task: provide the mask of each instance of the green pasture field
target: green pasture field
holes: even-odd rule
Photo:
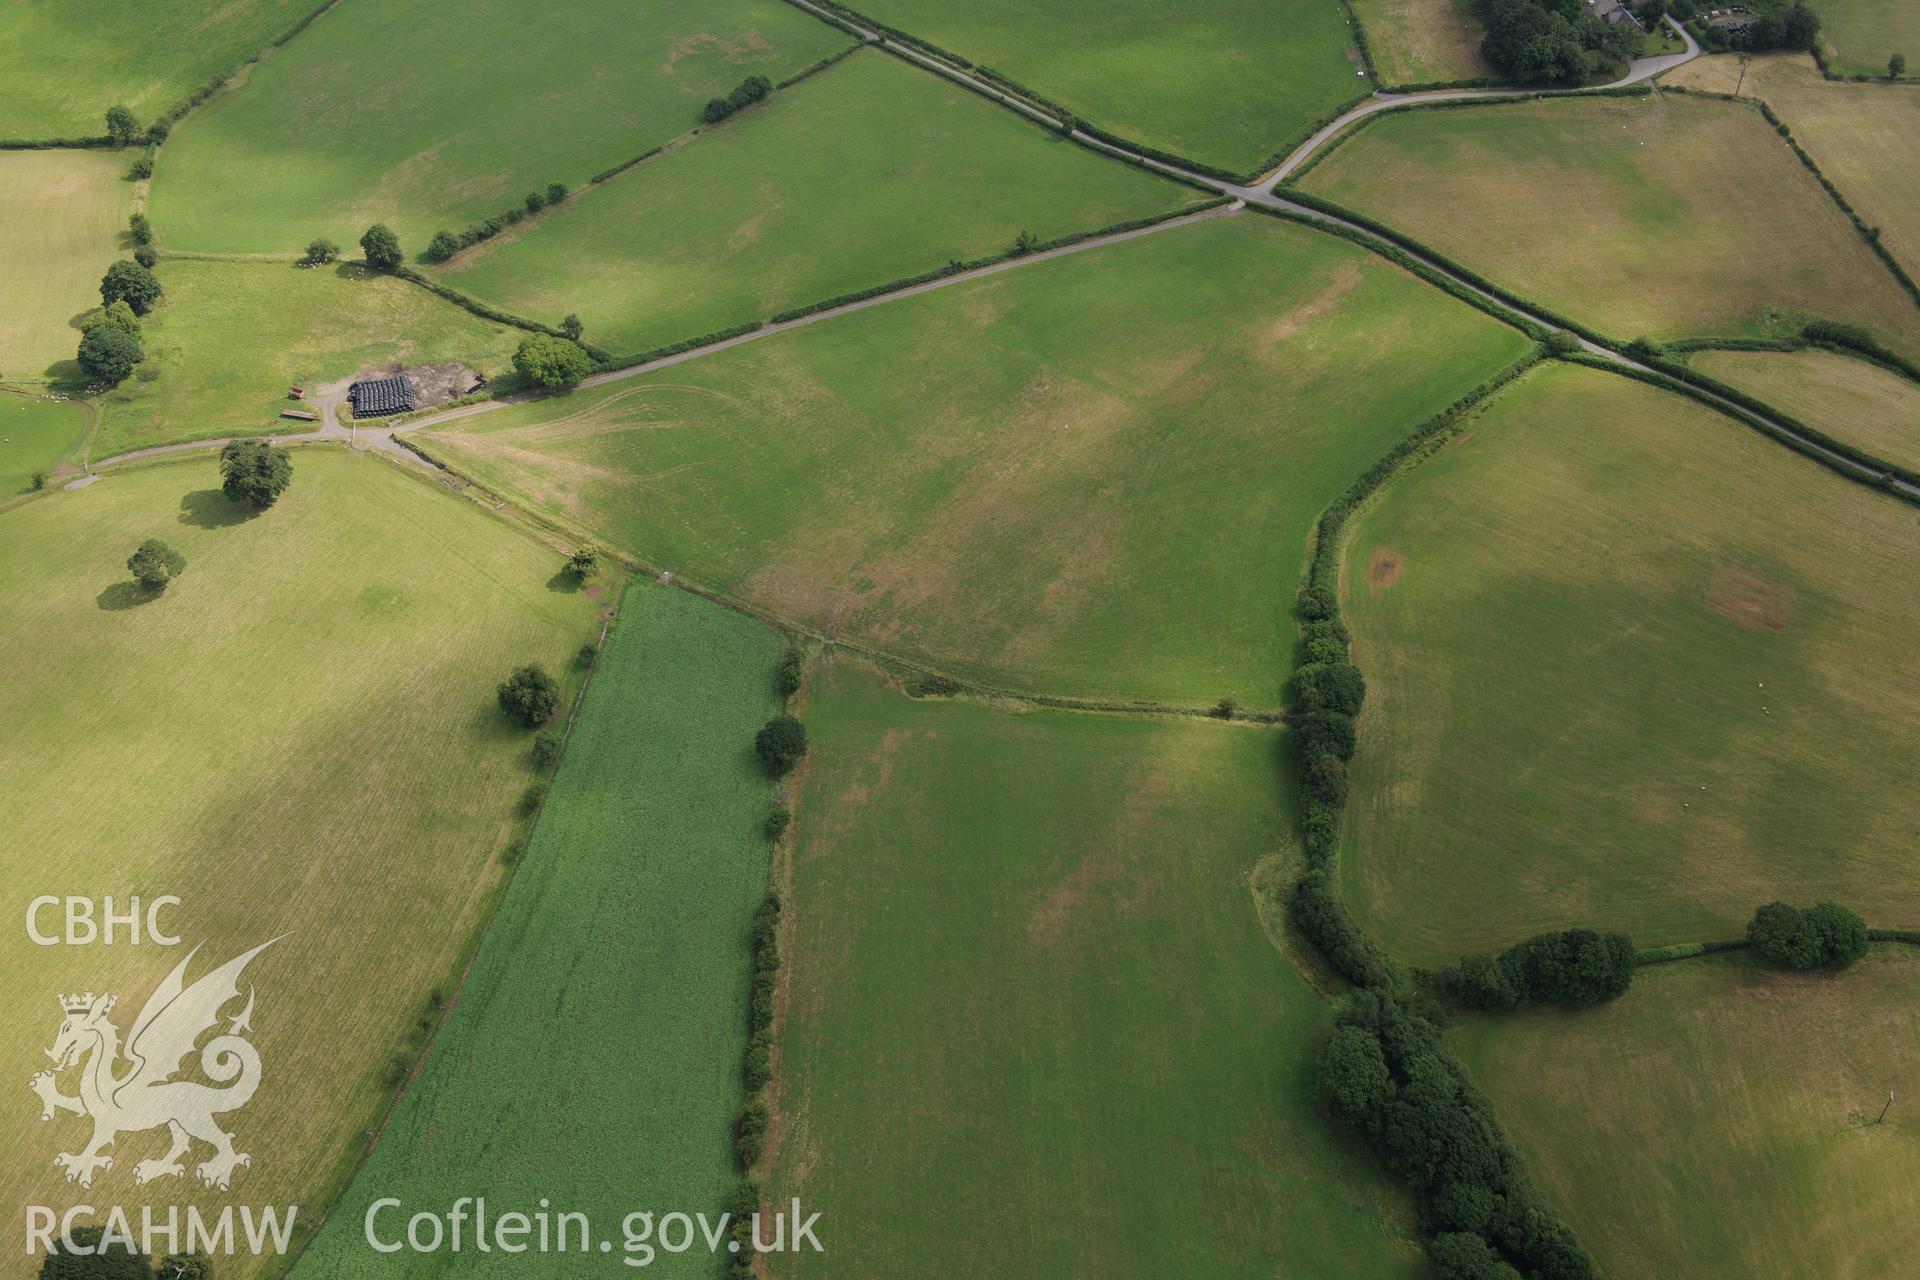
[[[1379,117],[1307,174],[1302,186],[1402,230],[1491,279],[1623,341],[1645,334],[1658,338],[1792,333],[1809,317],[1863,324],[1908,354],[1920,352],[1920,310],[1755,108],[1667,95],[1642,98],[1588,98],[1392,113]]]
[[[296,1275],[319,1278],[488,1272],[488,1259],[469,1250],[459,1256],[376,1255],[363,1240],[367,1207],[382,1196],[443,1210],[460,1196],[485,1196],[495,1212],[534,1211],[541,1202],[591,1215],[596,1237],[621,1241],[620,1220],[635,1210],[720,1213],[733,1179],[732,1121],[743,1100],[741,1065],[746,1043],[749,921],[766,893],[768,782],[752,752],[753,735],[776,709],[772,683],[778,635],[736,612],[671,588],[635,587],[628,592],[530,847],[460,993],[459,1002],[376,1150]],[[575,1254],[524,1260],[516,1274],[605,1274],[607,1260]],[[708,1277],[718,1270],[703,1248],[696,1254],[660,1257],[644,1274]],[[403,1232],[408,1209],[378,1222]]]
[[[1920,749],[1920,688],[1912,679],[1912,638],[1920,629],[1920,523],[1911,507],[1847,480],[1693,401],[1600,371],[1552,365],[1501,393],[1458,441],[1394,482],[1359,521],[1346,554],[1346,593],[1357,662],[1369,680],[1343,869],[1355,915],[1396,954],[1425,965],[1572,925],[1630,931],[1642,946],[1738,935],[1757,904],[1774,899],[1849,901],[1876,923],[1905,924],[1920,916],[1920,888],[1909,870],[1920,799],[1910,780]]]
[[[171,249],[289,255],[322,234],[351,247],[373,221],[391,225],[409,256],[424,250],[431,234],[498,214],[556,180],[577,188],[590,177],[694,128],[705,103],[755,74],[778,81],[845,45],[843,34],[779,0],[680,0],[639,10],[615,0],[590,0],[543,8],[536,17],[511,0],[349,0],[254,69],[244,84],[212,99],[184,122],[157,158],[152,214],[163,244]]]
[[[1797,974],[1768,970],[1741,954],[1641,969],[1628,996],[1602,1008],[1577,1013],[1546,1011],[1464,1020],[1448,1037],[1557,1207],[1565,1213],[1604,1275],[1700,1278],[1890,1276],[1908,1271],[1920,1240],[1920,1126],[1911,1101],[1920,1084],[1911,1047],[1920,1031],[1920,960],[1911,949],[1878,948],[1846,971]],[[1899,1096],[1882,1124],[1873,1124],[1892,1089]]]
[[[852,7],[1014,79],[1087,119],[1134,141],[1238,172],[1254,170],[1312,121],[1373,88],[1359,73],[1359,55],[1341,5],[1305,0],[1203,0],[1179,6],[1163,0],[1129,0],[1100,4],[1085,0],[1040,6],[1017,0],[985,0],[962,6],[942,0],[861,0]]]
[[[1479,50],[1485,31],[1473,14],[1469,0],[1355,0],[1352,7],[1366,33],[1376,69],[1387,86],[1498,76]]]
[[[1692,366],[1881,459],[1920,471],[1920,386],[1869,362],[1821,351],[1774,353],[1703,351],[1691,358]]]
[[[41,380],[55,364],[72,361],[80,336],[75,320],[100,302],[98,288],[102,274],[121,252],[134,186],[123,179],[130,161],[128,155],[97,151],[51,150],[0,152],[0,375],[10,380]]]
[[[0,1068],[21,1094],[0,1118],[0,1208],[22,1222],[25,1206],[116,1205],[170,1205],[300,1205],[301,1235],[327,1203],[385,1103],[393,1055],[415,1048],[432,991],[447,987],[502,879],[501,852],[518,827],[515,804],[532,777],[526,732],[508,726],[494,703],[494,685],[512,666],[537,661],[560,673],[596,630],[596,601],[554,585],[560,554],[378,457],[307,448],[296,453],[292,486],[273,509],[249,518],[219,494],[211,457],[122,471],[0,514],[0,646],[9,668],[0,690],[0,830],[0,905],[13,924],[0,938],[0,970],[17,996],[19,1026],[0,1051]],[[258,1002],[251,1024],[267,1075],[250,1105],[221,1119],[253,1164],[236,1172],[230,1194],[202,1189],[191,1175],[135,1186],[134,1164],[165,1153],[165,1133],[123,1132],[91,1189],[65,1183],[51,1159],[85,1146],[87,1122],[69,1114],[44,1124],[25,1087],[59,1026],[58,991],[116,992],[123,1033],[163,976],[197,944],[191,977],[278,936],[246,972]],[[183,899],[162,918],[184,945],[34,946],[22,927],[30,898],[43,894]],[[187,570],[160,598],[143,599],[124,562],[145,537],[162,537],[187,556]],[[275,1259],[220,1259],[222,1277],[267,1275]]]
[[[1861,84],[1826,80],[1808,54],[1755,57],[1743,70],[1734,54],[1698,59],[1664,78],[1668,82],[1765,99],[1867,223],[1881,228],[1883,243],[1911,276],[1920,276],[1920,84]]]
[[[116,104],[129,106],[143,126],[182,101],[207,79],[228,74],[321,5],[322,0],[244,0],[212,6],[195,0],[104,0],[79,6],[62,0],[13,0],[0,7],[0,137],[27,139],[103,136],[105,109]]]
[[[496,375],[503,373],[524,331],[477,317],[418,286],[349,263],[310,269],[279,263],[163,259],[155,268],[167,294],[145,321],[142,340],[148,359],[129,380],[97,398],[103,420],[91,450],[95,460],[154,444],[219,436],[297,433],[318,425],[277,417],[283,409],[314,409],[286,399],[290,385],[314,388],[395,363],[463,362]]]
[[[1225,217],[1006,271],[846,315],[603,388],[489,413],[412,437],[462,470],[647,562],[817,629],[994,686],[1099,697],[1276,706],[1294,643],[1290,611],[1309,529],[1323,505],[1395,440],[1525,350],[1522,336],[1344,242],[1267,218]]]
[[[71,402],[0,392],[0,504],[31,490],[35,473],[50,473],[73,452],[84,434],[86,419],[81,409]]]
[[[1906,53],[1909,65],[1905,74],[1909,79],[1920,75],[1915,51],[1920,49],[1920,10],[1906,0],[1821,0],[1817,7],[1822,19],[1821,38],[1826,45],[1830,62],[1838,73],[1885,77],[1890,56],[1897,52]]]
[[[1291,868],[1291,829],[1273,731],[1202,721],[1011,711],[973,702],[913,702],[844,658],[817,671],[806,712],[812,741],[796,812],[772,1192],[822,1212],[827,1254],[780,1260],[779,1276],[889,1277],[916,1273],[932,1258],[945,1276],[1069,1275],[1242,1277],[1421,1274],[1405,1199],[1362,1148],[1329,1125],[1316,1106],[1314,1057],[1332,1011],[1264,931],[1252,886],[1258,868]]]
[[[740,118],[578,197],[555,214],[458,255],[440,273],[447,283],[513,312],[557,323],[571,311],[583,317],[589,340],[615,351],[637,352],[934,268],[1007,250],[1024,229],[1043,240],[1164,211],[1199,199],[1199,194],[1094,155],[964,89],[879,52],[862,52]]]

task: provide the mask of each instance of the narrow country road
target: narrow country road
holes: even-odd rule
[[[797,328],[996,273],[1212,219],[1237,215],[1249,204],[1264,206],[1313,223],[1337,227],[1372,244],[1401,252],[1497,308],[1556,334],[1564,330],[1555,321],[1492,295],[1426,255],[1387,241],[1367,227],[1275,195],[1277,186],[1354,121],[1382,111],[1437,101],[1535,97],[1534,91],[1488,89],[1376,95],[1315,132],[1272,171],[1248,186],[1223,181],[1136,153],[1076,130],[1072,136],[1084,145],[1233,198],[1233,204],[1012,259],[809,314],[649,362],[590,376],[579,385],[586,389],[644,375]],[[377,450],[432,472],[441,469],[399,443],[399,436],[536,399],[532,393],[482,402],[424,416],[396,428],[341,428],[335,416],[345,387],[335,387],[323,408],[322,426],[314,431],[274,438],[282,442],[339,441],[359,450]],[[803,0],[792,2],[927,70],[960,83],[1058,132],[1060,121],[988,83]],[[1705,398],[1729,412],[1750,417],[1852,475],[1878,481],[1881,475],[1809,439],[1787,425],[1696,387]],[[1668,21],[1687,46],[1682,53],[1634,60],[1627,75],[1602,89],[1641,83],[1699,56],[1700,47],[1687,31]],[[222,438],[142,449],[100,461],[102,467],[145,458],[216,449],[228,442]],[[1573,334],[1583,351],[1619,367],[1659,375],[1621,352]],[[1895,478],[1893,487],[1920,498],[1920,487]],[[66,487],[79,488],[95,479],[92,470]]]

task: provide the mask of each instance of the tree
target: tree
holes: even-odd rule
[[[777,778],[786,776],[808,752],[807,736],[803,724],[792,715],[782,715],[769,720],[756,735],[755,750],[770,775]]]
[[[1345,765],[1337,756],[1324,752],[1307,758],[1303,772],[1303,784],[1307,795],[1320,803],[1338,808],[1345,805],[1348,794],[1348,779]]]
[[[376,270],[392,271],[402,266],[403,256],[399,240],[395,233],[384,224],[377,223],[370,226],[359,240],[365,261]]]
[[[129,216],[129,227],[130,233],[137,246],[151,245],[154,237],[150,222],[143,213],[136,212]]]
[[[1329,710],[1352,717],[1359,713],[1365,699],[1365,681],[1357,668],[1346,662],[1310,663],[1298,668],[1293,679],[1296,705],[1303,711]]]
[[[436,263],[446,261],[459,251],[461,246],[454,234],[446,230],[440,230],[433,235],[426,252],[428,260]]]
[[[153,1274],[147,1258],[120,1240],[105,1243],[103,1228],[81,1226],[71,1232],[72,1244],[90,1251],[85,1254],[63,1252],[59,1237],[44,1259],[38,1274],[41,1280],[152,1280]]]
[[[102,322],[88,329],[79,343],[77,360],[83,371],[96,380],[112,384],[122,382],[144,358],[144,353],[138,341],[118,326]]]
[[[524,200],[524,206],[528,214],[538,214],[546,205],[544,194],[536,190],[528,193]]]
[[[782,697],[790,696],[799,690],[802,681],[804,656],[799,649],[789,647],[784,650],[776,668],[776,689]]]
[[[139,265],[150,270],[155,266],[158,260],[158,253],[151,245],[142,245],[136,247],[132,255],[135,262]]]
[[[186,566],[185,557],[161,540],[150,538],[142,542],[127,562],[127,567],[141,586],[154,593],[162,592],[171,580],[181,574]]]
[[[1901,78],[1906,73],[1907,62],[1904,54],[1897,52],[1890,56],[1888,63],[1888,76],[1889,80]]]
[[[1040,243],[1037,237],[1031,231],[1023,229],[1017,236],[1011,251],[1014,256],[1023,256],[1034,251]]]
[[[1439,1280],[1520,1280],[1520,1274],[1477,1234],[1465,1232],[1450,1232],[1436,1235],[1428,1245],[1428,1252]]]
[[[514,356],[514,367],[528,382],[537,387],[550,390],[572,386],[594,370],[594,360],[576,341],[537,332],[522,340]]]
[[[147,314],[162,295],[163,289],[152,271],[135,261],[123,260],[112,264],[103,277],[100,286],[102,305],[110,305],[116,301],[125,300],[137,315]]]
[[[306,266],[317,266],[329,264],[337,261],[340,251],[338,244],[326,238],[315,238],[309,245],[299,264]]]
[[[559,757],[562,744],[560,736],[551,730],[541,729],[534,738],[531,750],[532,757],[537,767],[546,768],[553,764]]]
[[[569,189],[565,183],[559,182],[552,182],[546,190],[546,201],[549,206],[558,204],[564,201],[569,195]]]
[[[1326,1043],[1321,1063],[1320,1078],[1322,1090],[1336,1119],[1354,1128],[1366,1128],[1393,1097],[1395,1088],[1377,1037],[1366,1029],[1355,1026],[1340,1026],[1334,1031]]]
[[[235,440],[224,446],[219,455],[223,491],[230,500],[249,504],[260,509],[271,507],[290,484],[292,472],[291,460],[287,451],[258,440]]]
[[[578,580],[585,580],[595,572],[599,563],[599,552],[593,545],[582,545],[571,554],[566,566],[566,571]]]
[[[88,318],[82,327],[84,332],[103,325],[108,325],[118,329],[136,340],[142,336],[142,326],[126,300],[118,300]]]
[[[1746,928],[1746,938],[1754,950],[1765,959],[1799,971],[1826,965],[1845,966],[1865,955],[1868,940],[1864,920],[1851,910],[1827,901],[1802,910],[1777,901],[1760,906]]]
[[[526,665],[516,669],[497,688],[497,700],[503,712],[530,728],[537,728],[550,717],[559,703],[560,685],[538,665]]]
[[[128,176],[135,181],[150,179],[153,173],[154,161],[151,151],[139,155],[129,167]]]
[[[130,109],[123,105],[116,105],[106,109],[105,120],[108,135],[117,146],[123,146],[133,141],[139,131],[138,122]]]
[[[584,332],[584,324],[576,313],[569,313],[563,320],[560,326],[567,339],[578,342]]]

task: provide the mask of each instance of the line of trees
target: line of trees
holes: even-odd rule
[[[1536,935],[1494,956],[1470,955],[1437,973],[1436,980],[1441,990],[1467,1006],[1495,1011],[1545,1003],[1579,1007],[1606,1002],[1625,994],[1630,987],[1635,966],[1635,949],[1629,935],[1580,928]]]
[[[709,125],[717,124],[746,108],[766,98],[772,90],[772,84],[766,77],[755,75],[745,80],[725,98],[715,97],[708,101],[702,112],[702,121]]]
[[[543,191],[530,191],[520,204],[473,224],[458,233],[443,229],[434,234],[425,253],[426,259],[431,262],[444,262],[465,248],[493,237],[531,216],[565,201],[571,193],[565,183],[555,181]]]
[[[1535,1187],[1503,1137],[1488,1103],[1441,1046],[1436,1026],[1382,991],[1362,991],[1351,997],[1323,1050],[1320,1073],[1322,1091],[1334,1119],[1364,1135],[1384,1163],[1407,1179],[1414,1192],[1435,1270],[1445,1280],[1591,1280],[1595,1273],[1591,1259]]]

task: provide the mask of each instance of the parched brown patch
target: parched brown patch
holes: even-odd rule
[[[1785,630],[1793,617],[1790,602],[1782,590],[1758,576],[1743,571],[1723,570],[1712,579],[1706,591],[1706,600],[1713,609],[1741,626],[1773,632]]]
[[[605,587],[600,584],[592,584],[587,586],[583,590],[583,594],[589,598],[597,600],[603,598],[605,594]]]
[[[1375,550],[1368,561],[1367,580],[1370,586],[1376,589],[1390,588],[1398,581],[1404,566],[1404,558],[1396,551],[1385,546]]]
[[[1345,263],[1335,272],[1327,286],[1318,295],[1275,318],[1260,333],[1259,347],[1262,351],[1281,342],[1306,328],[1335,309],[1343,296],[1358,285],[1362,278],[1360,269],[1352,263]]]

